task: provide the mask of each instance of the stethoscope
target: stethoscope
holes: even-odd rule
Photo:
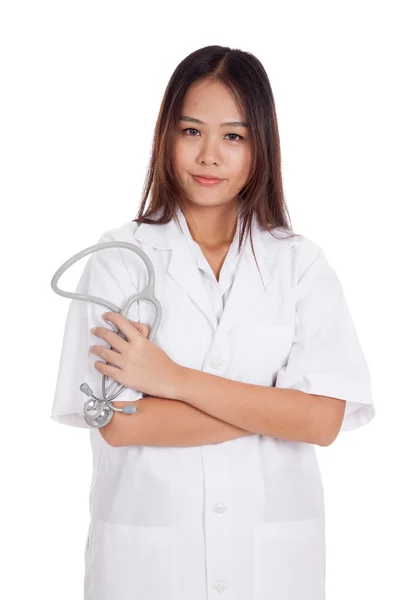
[[[162,305],[155,296],[154,291],[155,277],[153,265],[146,253],[140,248],[128,242],[119,241],[117,242],[105,242],[93,245],[79,252],[62,264],[52,277],[51,284],[53,291],[61,296],[101,304],[111,311],[126,317],[131,306],[135,301],[147,300],[154,305],[156,313],[148,338],[152,342],[160,324],[162,316]],[[62,274],[73,264],[85,256],[105,248],[125,248],[134,252],[140,256],[145,263],[148,273],[148,282],[146,287],[143,291],[128,298],[121,308],[106,300],[99,297],[64,291],[57,287],[57,283]],[[106,388],[106,380],[109,376],[102,374],[102,398],[96,397],[88,384],[83,382],[80,386],[80,390],[90,398],[84,404],[83,412],[86,423],[93,428],[101,428],[108,424],[113,416],[114,411],[122,412],[126,414],[133,414],[137,412],[137,407],[128,405],[122,408],[113,407],[112,403],[126,387],[114,380],[108,388]],[[115,333],[127,341],[126,337],[117,326]]]

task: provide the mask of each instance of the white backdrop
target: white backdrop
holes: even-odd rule
[[[294,229],[320,244],[340,277],[371,370],[377,417],[360,430],[341,433],[333,445],[318,450],[326,498],[327,536],[327,600],[400,598],[398,428],[399,418],[399,237],[399,41],[394,2],[335,1],[263,2],[142,3],[75,0],[25,2],[8,0],[0,8],[0,136],[2,229],[1,236],[3,287],[2,301],[3,410],[0,440],[2,477],[0,551],[2,557],[1,596],[10,600],[33,597],[67,600],[82,598],[83,556],[88,524],[91,459],[88,433],[49,420],[69,299],[55,295],[50,286],[51,276],[67,258],[97,241],[101,233],[135,218],[144,179],[156,117],[166,84],[178,63],[193,50],[213,43],[252,51],[266,67],[275,98],[281,137],[285,193]],[[85,262],[81,262],[66,275],[59,287],[73,289]]]

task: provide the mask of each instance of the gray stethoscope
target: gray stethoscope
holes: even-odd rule
[[[146,300],[154,304],[156,315],[148,339],[152,341],[160,324],[162,315],[162,305],[154,294],[154,286],[155,278],[153,265],[146,253],[140,248],[128,242],[120,241],[116,242],[105,242],[93,245],[79,252],[62,264],[52,277],[51,286],[54,292],[61,296],[101,304],[111,311],[120,314],[125,318],[132,304],[137,301]],[[134,252],[140,256],[144,262],[148,271],[148,282],[146,288],[138,294],[130,296],[121,308],[108,301],[96,296],[67,292],[57,287],[57,283],[62,274],[73,264],[85,256],[105,248],[125,248]],[[106,390],[106,380],[108,376],[102,374],[102,398],[96,397],[87,383],[82,383],[79,389],[90,398],[84,404],[83,412],[86,423],[93,428],[99,428],[108,424],[113,416],[113,411],[118,411],[127,414],[133,414],[137,412],[137,407],[128,405],[123,408],[114,407],[112,403],[126,387],[115,381]],[[117,328],[116,333],[126,340],[126,336]],[[114,390],[120,386],[118,390],[114,394]]]

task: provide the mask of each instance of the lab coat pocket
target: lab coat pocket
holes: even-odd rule
[[[154,600],[159,598],[165,600],[175,600],[179,597],[177,557],[177,539],[176,530],[170,526],[140,526],[122,525],[96,520],[94,525],[95,529],[93,555],[93,579],[91,587],[93,594],[84,600]]]
[[[273,322],[261,322],[251,327],[235,327],[233,331],[233,343],[235,348],[234,365],[238,371],[244,371],[248,378],[248,382],[257,383],[263,385],[273,385],[271,378],[273,373],[278,371],[287,362],[292,346],[294,335],[294,323],[289,322],[277,323]]]
[[[288,323],[261,323],[256,327],[255,336],[256,343],[259,343],[259,349],[267,356],[275,357],[278,353],[282,357],[287,356],[292,346],[295,328],[294,323],[290,322]]]
[[[254,525],[254,572],[255,600],[265,600],[269,599],[278,600],[325,600],[325,528],[323,516],[309,519],[292,521],[283,521],[259,522]]]

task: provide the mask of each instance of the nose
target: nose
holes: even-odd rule
[[[220,153],[219,144],[218,140],[216,136],[205,136],[203,139],[201,144],[198,158],[200,163],[211,164],[219,164],[221,160]]]

